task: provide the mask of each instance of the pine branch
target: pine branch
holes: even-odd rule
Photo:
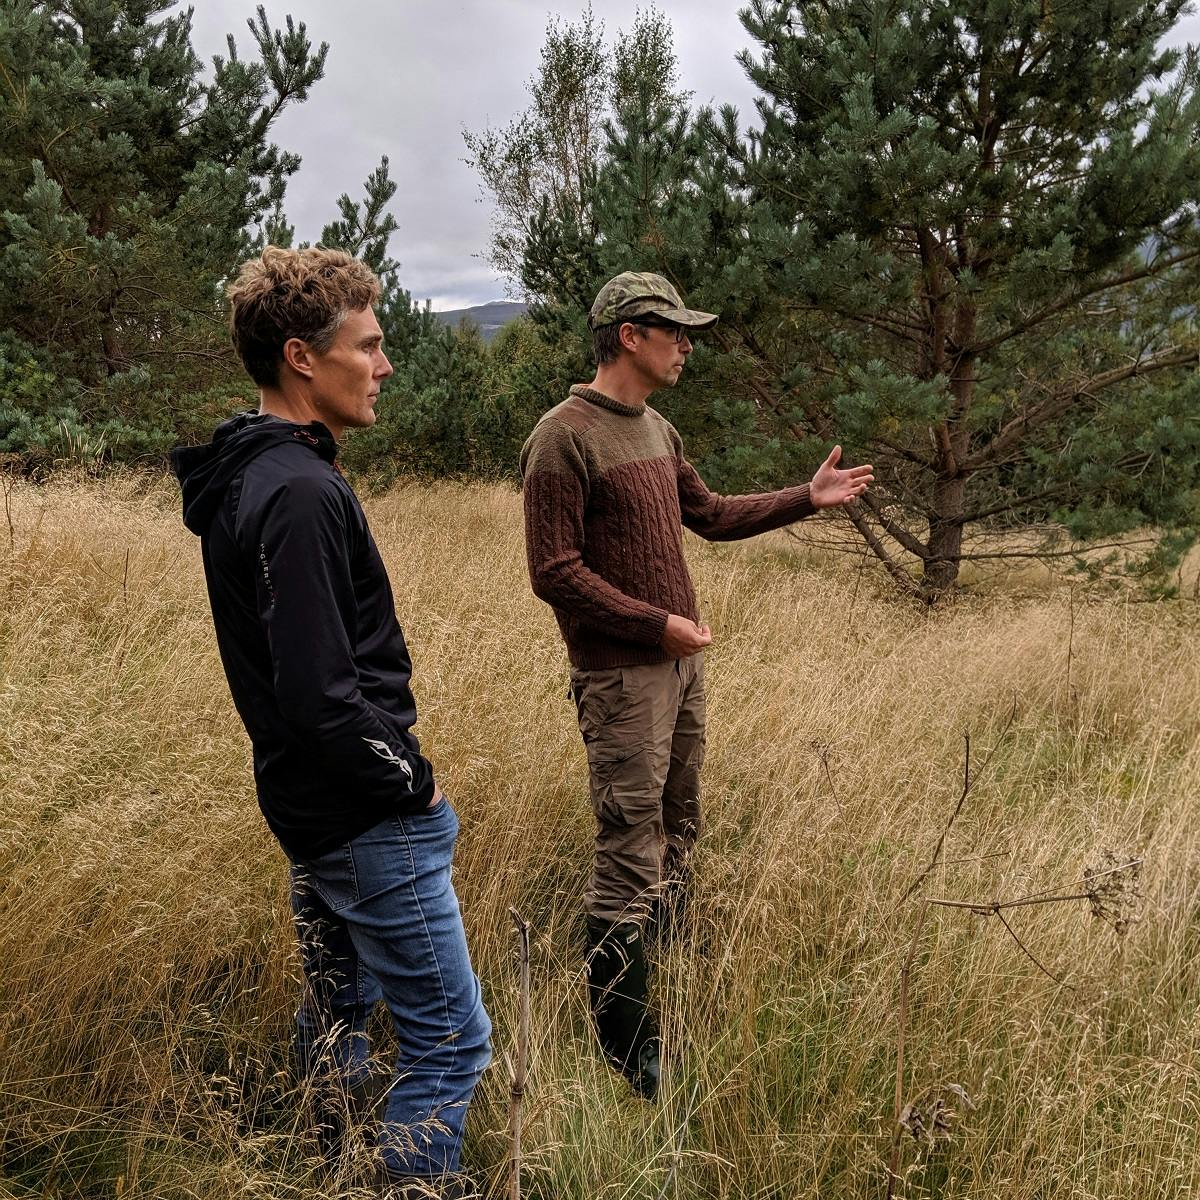
[[[972,352],[981,355],[1034,328],[1050,318],[1070,308],[1090,296],[1124,286],[1143,279],[1156,277],[1176,266],[1200,257],[1200,250],[1189,250],[1156,263],[1152,261],[1143,268],[1129,270],[1075,291],[1071,294],[1041,308],[1017,324],[972,347]]]
[[[945,561],[983,561],[1009,559],[1045,559],[1075,557],[1082,557],[1085,552],[1107,549],[1120,549],[1129,547],[1155,544],[1156,538],[1144,538],[1117,542],[1089,544],[1085,547],[1057,551],[1034,549],[1026,551],[1007,551],[968,553],[958,553],[953,555],[929,556],[927,561],[931,563]]]
[[[884,513],[882,503],[868,491],[858,498],[872,513],[885,531],[906,550],[923,561],[929,561],[929,548],[906,529],[892,520]]]
[[[882,447],[888,451],[894,456],[917,465],[928,471],[933,471],[937,469],[931,461],[911,450],[896,444],[888,439],[875,435],[871,439],[872,443],[878,447]]]
[[[1197,364],[1200,360],[1200,354],[1193,348],[1173,347],[1149,359],[1139,359],[1122,367],[1114,368],[1069,389],[1053,393],[1030,411],[1009,421],[993,438],[968,459],[964,469],[973,472],[1018,445],[1030,430],[1038,428],[1068,411],[1078,399],[1128,379],[1162,370]]]
[[[916,582],[895,560],[891,555],[854,504],[850,503],[842,507],[844,514],[888,573],[900,586],[902,590],[913,596],[920,596],[920,587]]]
[[[750,375],[747,382],[763,407],[778,416],[782,416],[780,401],[762,381]],[[805,405],[806,413],[817,435],[828,440],[832,432],[828,418],[811,405]],[[752,337],[748,341],[744,336],[743,343],[747,349],[756,359],[769,367],[770,363],[765,354]],[[731,342],[719,329],[714,329],[711,334],[725,353],[731,353],[733,349]],[[797,440],[805,441],[805,432],[793,421],[786,421],[786,427]],[[678,286],[678,280],[672,275],[667,276]]]
[[[1016,511],[1030,505],[1068,493],[1073,485],[1063,484],[1033,494],[1003,501],[987,508],[979,509],[964,515],[960,518],[962,525],[975,523],[991,517]]]

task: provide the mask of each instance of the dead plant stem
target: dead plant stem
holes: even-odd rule
[[[969,910],[980,915],[988,916],[999,913],[1003,910],[1012,908],[1089,898],[1089,893],[1080,893],[1060,894],[1028,897],[1005,901],[976,902],[972,901],[959,901],[941,898],[931,898],[930,903],[936,906]]]
[[[1031,951],[1020,938],[1006,919],[1001,911],[996,910],[995,915],[1020,949],[1033,964],[1053,981],[1074,990],[1073,985],[1066,983],[1064,979],[1048,969]]]
[[[920,937],[931,903],[927,897],[921,905],[909,950],[901,970],[899,992],[894,1111],[894,1124],[891,1149],[889,1159],[886,1198],[892,1200],[898,1175],[902,1128],[900,1120],[903,1109],[903,1093],[910,976]]]
[[[4,503],[10,541],[10,550],[15,550],[15,527],[12,514],[11,503],[11,493],[14,485],[13,476],[6,474],[3,483]]]
[[[970,732],[964,732],[964,760],[963,787],[957,802],[939,837],[929,862],[901,899],[901,904],[908,900],[921,887],[937,865],[949,834],[962,809],[970,790],[991,764],[997,751],[1011,730],[1017,713],[1017,705],[1015,699],[1005,726],[976,774],[972,776],[970,768]]]

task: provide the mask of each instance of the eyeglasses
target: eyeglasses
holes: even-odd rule
[[[690,337],[690,331],[684,326],[667,322],[645,322],[640,321],[632,323],[637,327],[644,330],[655,328],[664,330],[673,334],[674,343],[679,344]]]

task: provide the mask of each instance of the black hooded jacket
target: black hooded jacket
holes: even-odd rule
[[[184,524],[199,536],[219,648],[235,704],[251,738],[259,802],[269,826],[292,858],[314,858],[395,814],[420,811],[433,799],[434,777],[411,731],[417,715],[410,688],[411,662],[397,618],[387,574],[355,494],[335,466],[336,444],[323,424],[299,425],[271,416],[245,413],[220,424],[210,445],[176,449],[171,460],[182,485]]]

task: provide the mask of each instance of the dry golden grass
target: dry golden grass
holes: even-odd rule
[[[1013,911],[1013,928],[1067,988],[1043,975],[992,919],[933,909],[914,962],[905,1095],[955,1082],[976,1102],[949,1140],[929,1149],[905,1142],[901,1196],[982,1200],[1170,1200],[1200,1188],[1200,977],[1200,832],[1191,810],[1200,785],[1200,661],[1194,605],[1077,604],[1069,681],[1065,591],[1019,600],[997,593],[930,614],[897,602],[868,574],[855,592],[852,560],[829,561],[780,535],[732,547],[688,543],[699,591],[716,639],[708,658],[710,744],[694,945],[666,953],[657,973],[672,1049],[664,1104],[637,1103],[599,1061],[587,1034],[576,919],[591,847],[583,757],[566,692],[566,663],[550,613],[527,592],[517,496],[501,487],[402,487],[368,505],[414,655],[421,737],[463,819],[456,880],[496,1031],[497,1056],[472,1115],[468,1161],[499,1189],[506,1150],[506,1052],[517,1024],[511,904],[533,922],[533,1048],[526,1134],[526,1196],[561,1199],[881,1197],[890,1142],[898,983],[917,908],[899,901],[926,861],[959,793],[963,731],[971,731],[979,763],[1017,702],[1015,725],[968,799],[926,892],[971,900],[1013,896],[1076,879],[1106,848],[1144,856],[1144,918],[1121,940],[1079,902]],[[0,1196],[231,1199],[363,1194],[320,1183],[298,1120],[286,1049],[296,984],[282,860],[254,806],[247,743],[231,706],[212,637],[196,541],[181,528],[171,487],[119,480],[12,491],[13,539],[0,524],[2,694],[0,730]]]

